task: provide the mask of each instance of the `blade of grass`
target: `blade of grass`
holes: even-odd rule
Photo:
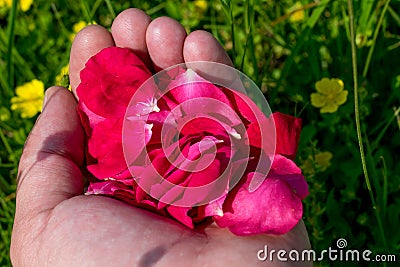
[[[306,25],[297,41],[295,46],[291,52],[291,54],[285,62],[283,69],[277,83],[276,90],[274,90],[271,99],[272,104],[277,95],[278,91],[289,72],[294,62],[294,58],[298,55],[307,38],[310,34],[312,29],[313,29],[323,12],[330,1],[331,0],[322,0],[313,12],[311,16],[307,21]]]
[[[364,137],[364,141],[366,149],[366,161],[369,166],[371,180],[373,185],[374,190],[377,196],[380,196],[382,192],[382,189],[378,179],[378,172],[377,172],[375,160],[373,156],[373,152],[367,133],[365,125],[362,125],[362,134]],[[379,213],[382,204],[379,198],[378,197],[376,201],[377,203],[377,207]]]
[[[269,53],[268,57],[260,73],[260,78],[261,76],[260,80],[261,78],[260,88],[262,88],[263,81],[263,77],[266,77],[268,71],[268,67],[270,66],[273,56],[273,53]]]
[[[398,48],[399,46],[400,48],[400,42],[398,42],[394,44],[387,47],[387,51],[390,51]]]
[[[369,1],[360,1],[360,6],[361,4],[360,10],[361,8],[361,14],[358,20],[358,26],[361,33],[365,34],[367,30],[369,25],[368,25],[371,20],[371,12],[373,7],[375,3],[375,1],[371,0]]]
[[[58,11],[57,7],[55,3],[51,3],[51,8],[57,21],[64,32],[68,32],[68,31],[65,26],[65,25],[62,20],[62,17]]]
[[[90,17],[93,18],[94,16],[97,11],[97,10],[103,1],[104,0],[96,0],[96,1],[93,5],[90,12]]]
[[[116,15],[112,5],[110,1],[111,0],[105,0],[107,7],[111,15],[113,20],[115,19]]]
[[[12,49],[12,55],[11,55],[16,68],[19,68],[21,73],[24,73],[24,78],[29,79],[33,79],[35,76],[29,66],[25,61],[18,51],[14,46]],[[0,50],[5,52],[6,54],[7,52],[6,48],[8,44],[8,42],[6,34],[1,31],[0,32]],[[10,88],[10,92],[12,95],[14,94],[12,88]],[[5,79],[7,78],[5,77],[1,77]]]
[[[250,35],[250,28],[247,32],[246,36],[246,40],[243,51],[243,55],[242,56],[240,65],[239,70],[242,72],[244,72],[244,68],[246,55],[248,46],[249,46],[250,38],[251,33]]]
[[[232,60],[235,66],[236,67],[237,67],[236,60],[236,40],[235,36],[236,30],[235,32],[234,18],[232,6],[232,1],[230,0],[221,0],[221,1],[225,14],[227,17],[229,21],[231,31],[232,45]]]
[[[383,180],[382,200],[382,217],[385,218],[386,216],[386,210],[388,195],[388,184],[387,173],[387,169],[385,160],[383,156],[381,156],[380,159],[381,169]]]
[[[4,164],[0,163],[0,168],[11,168],[15,167],[15,164],[11,163],[8,163]]]
[[[400,16],[394,11],[392,7],[388,6],[388,11],[389,13],[396,22],[398,25],[399,27],[400,25]]]
[[[7,39],[8,40],[6,58],[7,67],[8,79],[8,93],[7,91],[8,97],[9,97],[13,95],[14,82],[14,70],[12,52],[14,45],[14,32],[16,16],[17,8],[17,1],[13,0],[8,20]]]
[[[382,10],[381,14],[374,32],[373,37],[372,44],[368,52],[368,53],[364,67],[362,74],[362,78],[366,78],[370,64],[375,47],[375,46],[380,29],[385,15],[389,5],[390,1],[391,0],[386,0],[385,4]]]
[[[244,67],[247,50],[249,44],[250,38],[251,37],[250,34],[251,28],[250,30],[251,25],[250,21],[249,12],[250,0],[246,0],[245,3],[245,7],[244,18],[246,33],[246,39],[245,44],[243,48],[243,52],[240,63],[240,67],[239,69],[242,73]]]
[[[213,0],[213,5],[211,9],[210,22],[211,20],[211,29],[213,36],[219,40],[219,34],[218,34],[216,18],[217,14],[214,2]]]
[[[262,86],[261,85],[260,74],[258,68],[256,55],[255,52],[254,39],[255,7],[254,0],[246,0],[245,21],[248,34],[244,51],[242,63],[242,66],[245,60],[245,54],[249,55],[252,64],[253,70],[254,73],[253,78],[258,87]],[[245,53],[248,49],[249,53]]]
[[[5,147],[7,152],[10,156],[10,158],[15,166],[17,165],[17,160],[15,159],[13,151],[7,140],[7,139],[4,135],[2,130],[0,130],[0,138],[2,141]]]
[[[92,18],[90,14],[89,8],[86,0],[82,1],[81,2],[81,7],[83,15],[86,17],[86,22],[90,23],[91,21],[92,23]]]
[[[374,151],[378,146],[380,142],[386,133],[386,132],[391,124],[398,115],[400,112],[400,108],[398,108],[387,122],[383,128],[384,129],[381,129],[378,136],[373,143],[371,147],[372,151]]]
[[[294,115],[296,117],[300,117],[302,113],[305,109],[310,103],[309,100],[302,108],[299,112],[298,114],[297,111],[297,101],[296,103],[296,107]]]
[[[357,55],[355,41],[354,17],[353,4],[353,0],[347,0],[348,4],[348,9],[350,32],[351,55],[353,72],[354,99],[355,116],[357,136],[361,160],[365,181],[369,194],[373,208],[377,221],[380,234],[381,240],[386,249],[386,240],[384,231],[381,219],[378,213],[375,200],[370,183],[369,176],[366,164],[366,159],[365,155],[363,142],[362,138],[360,116],[359,112],[358,89],[358,82],[357,59]]]
[[[397,112],[395,109],[394,107],[395,113],[395,115],[397,119],[397,124],[400,131],[400,120],[399,111],[400,107],[398,110],[397,108]]]
[[[147,10],[146,9],[146,13],[150,16],[151,16],[163,9],[165,6],[165,2],[163,2],[159,4],[158,5]]]

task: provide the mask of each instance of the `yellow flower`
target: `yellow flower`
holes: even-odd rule
[[[313,156],[311,155],[305,160],[303,162],[301,167],[304,173],[307,174],[312,174],[318,171],[318,172],[322,172],[326,170],[331,164],[331,160],[333,156],[331,152],[327,151],[323,151],[325,152],[319,152]]]
[[[9,8],[11,8],[12,4],[12,0],[0,0],[0,7],[7,6]]]
[[[317,93],[311,93],[311,104],[317,108],[321,108],[320,113],[332,113],[336,112],[339,106],[345,103],[347,99],[348,92],[347,90],[343,90],[344,86],[343,81],[339,79],[335,79],[323,78],[322,80],[318,81],[315,85]]]
[[[207,10],[208,5],[207,1],[203,0],[198,0],[194,2],[195,7],[199,9],[201,12],[205,12],[203,11]]]
[[[17,110],[21,112],[21,118],[30,118],[34,116],[42,110],[43,101],[44,95],[44,86],[43,82],[35,79],[22,85],[16,88],[16,96],[11,98],[11,110]]]
[[[302,4],[300,2],[296,2],[287,12],[287,13],[291,13],[290,18],[289,16],[289,21],[292,22],[299,22],[304,20],[305,14]]]
[[[33,2],[33,0],[21,0],[19,1],[21,9],[21,10],[25,12],[30,9],[31,6]]]
[[[73,26],[73,32],[76,33],[77,33],[85,27],[87,26],[87,23],[83,21],[80,21],[76,23]]]
[[[25,12],[29,10],[33,2],[33,0],[20,0],[19,3],[19,5],[22,11]],[[12,0],[0,0],[0,7],[4,6],[8,6],[6,7],[10,8],[12,7]]]
[[[60,86],[67,87],[70,91],[71,89],[71,87],[69,81],[69,64],[68,64],[62,68],[60,72],[55,78],[55,84]]]

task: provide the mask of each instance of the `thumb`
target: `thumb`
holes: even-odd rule
[[[61,87],[53,87],[46,90],[45,102],[43,111],[30,134],[27,141],[20,161],[18,177],[18,181],[16,203],[16,220],[18,220],[18,216],[31,218],[40,213],[51,210],[63,201],[74,196],[82,194],[83,190],[83,182],[82,175],[79,168],[83,162],[83,154],[84,135],[76,109],[76,101],[71,92]]]

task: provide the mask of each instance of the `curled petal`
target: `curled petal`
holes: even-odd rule
[[[306,181],[301,173],[301,169],[292,161],[283,156],[279,155],[275,155],[274,160],[272,164],[271,171],[268,175],[268,178],[273,177],[281,179],[287,182],[291,187],[299,196],[302,200],[309,194],[307,182]]]

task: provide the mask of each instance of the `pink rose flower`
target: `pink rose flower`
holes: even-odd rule
[[[236,235],[247,235],[263,233],[282,234],[291,230],[302,217],[302,200],[308,193],[308,187],[300,170],[292,160],[296,155],[302,120],[276,112],[267,119],[251,99],[242,93],[215,85],[201,77],[192,70],[179,68],[166,73],[172,77],[151,80],[151,74],[140,60],[128,49],[114,47],[104,49],[89,60],[81,74],[81,83],[77,89],[79,100],[78,111],[88,136],[88,170],[98,179],[90,184],[87,194],[99,194],[112,196],[131,204],[151,210],[165,216],[172,217],[191,228],[208,218],[212,218],[221,227],[226,227]]]

